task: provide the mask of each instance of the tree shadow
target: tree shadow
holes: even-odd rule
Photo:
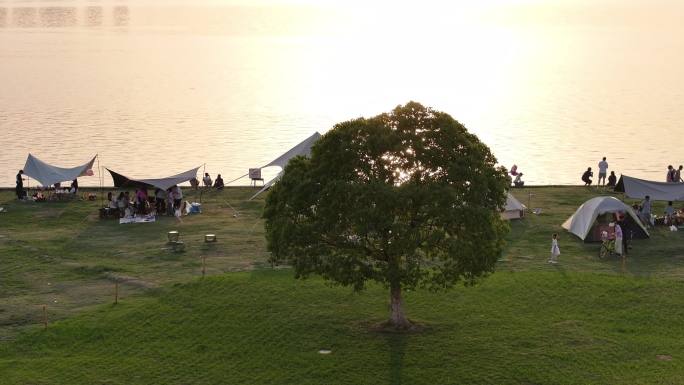
[[[406,347],[410,336],[406,334],[397,333],[387,334],[385,338],[389,349],[389,355],[390,385],[398,385],[402,384],[402,375],[403,363]]]

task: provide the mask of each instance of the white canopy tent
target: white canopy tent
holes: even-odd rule
[[[321,133],[315,132],[315,133],[289,150],[287,152],[260,168],[264,168],[274,166],[280,167],[281,169],[277,176],[266,183],[264,185],[259,191],[250,198],[250,201],[272,186],[281,177],[285,167],[291,158],[298,156],[310,156],[312,147],[317,140],[321,137]]]
[[[519,201],[509,192],[507,195],[506,204],[504,209],[501,214],[502,218],[507,220],[518,219],[523,219],[526,208],[523,204]]]
[[[631,207],[614,197],[608,196],[599,196],[591,199],[582,204],[571,217],[566,220],[562,225],[563,228],[576,235],[581,239],[585,241],[594,241],[599,240],[592,231],[596,225],[599,216],[608,213],[615,213],[620,212],[625,214],[625,224],[628,228],[623,229],[623,232],[632,231],[634,238],[647,238],[650,236],[647,230]]]
[[[666,201],[684,201],[684,183],[671,183],[650,181],[622,175],[614,190],[617,192],[624,192],[627,197],[635,199],[643,199],[647,194],[651,200]]]
[[[92,168],[97,157],[97,154],[88,162],[77,167],[69,168],[54,166],[42,161],[31,154],[29,154],[23,169],[25,175],[30,177],[40,182],[42,186],[47,187],[61,182],[70,181],[82,176],[89,176],[93,175]]]

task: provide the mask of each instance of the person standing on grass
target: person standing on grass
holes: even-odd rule
[[[622,236],[621,241],[621,249],[622,253],[621,253],[623,257],[626,257],[628,253],[628,247],[627,242],[628,238],[624,236],[623,229],[628,230],[627,226],[625,222],[626,215],[624,213],[620,213],[617,218],[616,221],[616,225],[620,225],[620,231]],[[631,239],[631,234],[630,237]]]
[[[549,258],[548,263],[552,263],[553,264],[557,263],[557,258],[560,254],[560,252],[558,242],[558,238],[557,240],[558,234],[556,233],[555,232],[552,236],[551,255],[550,260]]]
[[[181,207],[182,200],[183,198],[183,194],[180,186],[174,184],[173,189],[174,209],[175,210],[179,210]]]
[[[19,170],[16,176],[16,185],[15,190],[17,198],[17,199],[21,200],[24,197],[25,193],[23,187],[23,177],[22,177],[24,173],[23,170]]]
[[[611,171],[610,175],[608,177],[608,181],[607,186],[610,187],[615,187],[617,182],[617,178],[616,175],[614,171]]]
[[[651,223],[651,205],[650,196],[646,194],[644,201],[642,201],[641,206],[641,212],[640,210],[641,218],[642,220],[647,227],[649,227]]]
[[[598,164],[599,171],[597,185],[601,185],[602,181],[604,186],[606,182],[607,171],[608,167],[609,167],[605,157],[603,157],[602,160]]]
[[[621,256],[623,256],[623,234],[622,229],[619,223],[615,221],[614,225],[615,239],[615,253]]]

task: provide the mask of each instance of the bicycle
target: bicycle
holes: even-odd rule
[[[602,244],[599,250],[599,258],[603,259],[608,256],[620,256],[616,251],[616,239],[609,237],[607,232],[603,231],[601,235]],[[624,239],[623,248],[623,252],[622,256],[624,257],[627,255],[627,251],[632,248],[631,245],[633,237],[634,232],[630,230],[628,238]]]
[[[608,256],[613,256],[617,255],[615,251],[615,238],[609,238],[607,232],[603,231],[601,234],[602,243],[598,255],[601,260]]]

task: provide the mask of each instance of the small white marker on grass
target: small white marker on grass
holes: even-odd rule
[[[318,351],[318,353],[324,355],[328,355],[332,353],[332,351],[328,349],[322,349]]]

